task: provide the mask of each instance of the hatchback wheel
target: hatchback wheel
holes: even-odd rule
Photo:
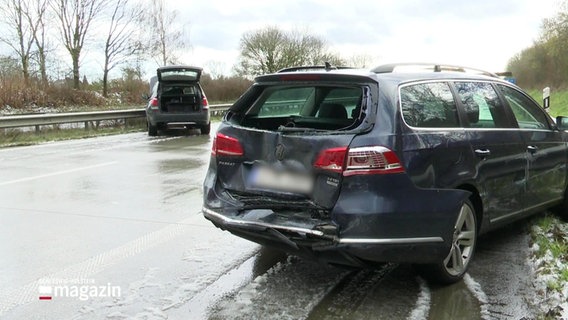
[[[208,135],[210,133],[211,129],[211,123],[207,123],[209,124],[200,127],[201,134],[206,135]]]
[[[158,132],[158,130],[157,126],[152,125],[149,121],[147,124],[148,128],[148,135],[151,136],[156,136]]]
[[[444,260],[438,263],[429,265],[419,265],[415,266],[417,270],[423,277],[432,282],[446,284],[450,284],[461,280],[467,271],[470,262],[473,257],[477,241],[477,231],[476,216],[474,208],[470,201],[466,200],[462,206],[454,227],[452,245],[448,254]]]

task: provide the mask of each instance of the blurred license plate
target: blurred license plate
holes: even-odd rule
[[[286,172],[276,171],[266,167],[258,167],[253,170],[251,177],[251,183],[253,187],[257,188],[278,190],[281,191],[298,193],[309,194],[312,192],[313,186],[313,179],[308,175],[290,172]]]

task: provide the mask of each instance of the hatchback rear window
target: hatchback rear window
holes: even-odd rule
[[[246,112],[242,125],[267,130],[296,131],[303,129],[338,130],[352,128],[361,115],[364,88],[357,86],[327,86],[304,85],[300,86],[272,86],[266,87],[262,90],[254,103]]]

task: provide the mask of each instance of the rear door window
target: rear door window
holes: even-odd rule
[[[469,127],[476,128],[501,128],[510,127],[500,99],[492,85],[485,82],[454,82],[460,100],[465,110],[466,115]]]
[[[435,127],[459,127],[458,115],[456,105],[449,84],[444,82],[433,82],[429,83],[424,83],[405,86],[400,89],[401,100],[401,104],[404,120],[410,127],[424,127],[428,128]]]

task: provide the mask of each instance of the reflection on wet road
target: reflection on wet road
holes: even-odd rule
[[[197,135],[150,138],[141,133],[56,143],[30,147],[0,149],[0,252],[0,319],[390,319],[510,319],[533,318],[531,272],[526,263],[528,246],[525,221],[481,238],[469,275],[461,282],[448,287],[438,287],[427,284],[407,265],[387,264],[375,270],[346,270],[288,256],[233,236],[216,228],[201,216],[201,185],[209,159],[211,138]],[[100,287],[120,289],[112,295],[102,295]],[[88,295],[80,296],[83,286],[92,291]]]

